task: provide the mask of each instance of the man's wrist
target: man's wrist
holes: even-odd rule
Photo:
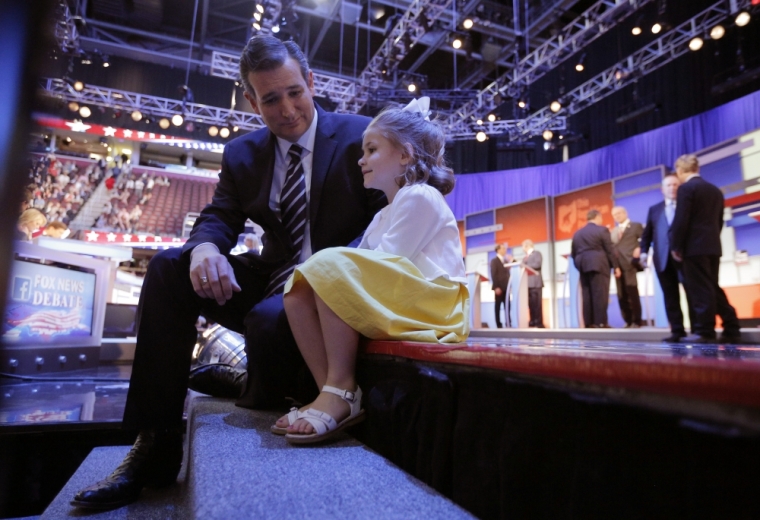
[[[216,253],[220,252],[217,246],[210,242],[206,242],[198,245],[192,249],[191,254],[191,261],[196,252],[210,252],[209,248],[213,248]]]

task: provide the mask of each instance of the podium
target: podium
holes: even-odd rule
[[[507,292],[510,297],[510,324],[511,328],[528,328],[530,322],[528,298],[528,277],[539,273],[535,270],[518,262],[513,262],[504,265],[510,269],[510,280],[508,285]]]
[[[477,271],[474,271],[466,273],[470,298],[470,329],[482,329],[481,310],[481,291],[480,284],[483,282],[488,282],[489,278]]]
[[[561,255],[567,259],[567,270],[562,290],[563,304],[562,312],[559,314],[563,322],[559,325],[563,328],[584,328],[582,290],[580,284],[580,273],[576,267],[572,258],[569,254]]]

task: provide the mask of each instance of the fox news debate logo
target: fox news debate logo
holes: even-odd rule
[[[12,299],[16,301],[27,302],[31,300],[32,292],[32,278],[21,276],[16,276],[14,279],[12,289]]]

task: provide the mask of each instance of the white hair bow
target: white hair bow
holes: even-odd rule
[[[430,121],[429,117],[430,115],[430,99],[428,96],[424,96],[418,99],[413,99],[408,104],[403,110],[405,111],[416,112],[421,113],[426,121]]]

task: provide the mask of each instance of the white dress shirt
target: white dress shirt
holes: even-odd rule
[[[377,213],[365,232],[360,248],[376,250],[408,258],[421,272],[428,281],[441,277],[456,282],[467,283],[456,219],[441,193],[435,188],[427,184],[415,184],[402,187],[395,196],[393,202]]]

